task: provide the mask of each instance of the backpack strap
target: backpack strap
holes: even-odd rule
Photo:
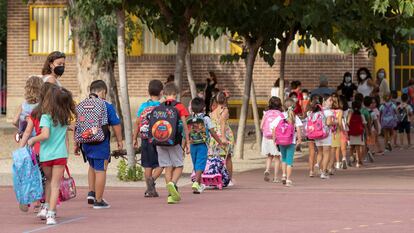
[[[94,93],[90,93],[89,96],[89,98],[99,98],[99,96],[98,95]]]

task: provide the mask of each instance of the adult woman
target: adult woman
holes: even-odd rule
[[[55,84],[59,86],[62,86],[58,79],[60,77],[63,75],[65,67],[65,61],[66,57],[64,53],[57,51],[53,51],[55,52],[50,53],[47,58],[44,64],[42,69],[43,81],[45,82],[49,82]]]
[[[217,78],[214,72],[210,70],[209,75],[210,76],[206,81],[205,98],[206,114],[208,114],[212,111],[211,108],[211,103],[213,96],[213,91],[216,87],[217,83]]]
[[[382,100],[385,94],[390,92],[390,89],[388,83],[386,79],[386,73],[384,69],[382,68],[378,70],[377,75],[376,83],[379,87],[379,95]]]
[[[277,79],[274,83],[274,84],[271,90],[271,97],[276,97],[280,98],[280,79]],[[285,80],[284,83],[285,89],[284,94],[285,92],[285,98],[289,98],[288,97],[290,93],[289,82]]]
[[[348,103],[352,102],[353,94],[354,96],[354,91],[357,90],[357,86],[353,83],[352,82],[352,76],[350,72],[345,72],[343,76],[343,80],[341,84],[337,87],[337,90],[340,91],[343,96],[345,96],[346,100]]]
[[[358,83],[357,91],[363,95],[364,97],[369,96],[371,95],[373,91],[376,86],[372,78],[371,74],[367,68],[363,67],[357,71]]]

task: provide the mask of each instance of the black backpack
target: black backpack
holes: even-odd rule
[[[398,113],[397,117],[399,122],[408,122],[408,112],[406,108],[407,107],[400,107],[402,108],[398,108]]]
[[[179,114],[176,108],[177,102],[175,101],[167,101],[154,108],[149,115],[149,138],[150,142],[158,146],[174,146],[180,144],[182,140],[182,136],[179,127]]]

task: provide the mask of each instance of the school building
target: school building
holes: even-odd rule
[[[21,1],[9,0],[7,12],[8,17],[7,74],[7,118],[11,119],[17,106],[23,101],[25,79],[30,75],[41,73],[41,69],[48,53],[57,50],[64,52],[67,56],[65,72],[60,80],[64,86],[73,92],[76,97],[78,93],[78,80],[76,76],[76,61],[74,44],[71,38],[71,31],[68,19],[63,18],[66,1],[62,0],[38,0],[33,3],[25,4]],[[301,80],[303,88],[312,89],[318,85],[319,77],[322,74],[328,77],[330,86],[335,87],[341,82],[343,74],[347,71],[354,72],[360,67],[366,67],[374,73],[380,68],[385,68],[388,79],[390,75],[390,66],[392,57],[387,47],[378,46],[379,55],[375,58],[369,56],[365,51],[354,56],[345,54],[332,44],[324,44],[313,40],[311,48],[300,48],[293,42],[288,51],[286,66],[286,80]],[[140,40],[135,42],[127,58],[127,70],[129,90],[132,112],[134,112],[139,104],[147,99],[147,86],[150,79],[159,79],[164,81],[169,74],[174,73],[176,46],[172,43],[166,46],[144,27],[139,35]],[[228,88],[231,92],[230,110],[232,119],[236,120],[240,109],[245,70],[244,61],[228,64],[220,64],[220,55],[237,52],[239,48],[229,42],[225,36],[215,41],[200,37],[196,39],[192,49],[192,66],[195,82],[199,84],[204,83],[209,71],[214,71],[218,78],[218,87],[223,88]],[[279,73],[279,54],[277,54],[275,66],[269,67],[260,57],[256,62],[254,72],[254,80],[259,106],[264,107],[270,94],[270,90]],[[397,54],[395,61],[395,88],[400,89],[409,78],[414,77],[414,56],[412,52],[403,54],[396,50]],[[183,87],[188,88],[186,80]]]

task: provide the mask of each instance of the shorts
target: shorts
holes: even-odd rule
[[[270,155],[273,156],[280,156],[280,152],[279,152],[278,148],[273,140],[274,139],[269,139],[265,137],[263,137],[262,140],[261,151],[263,156],[267,156],[266,157]]]
[[[282,156],[282,162],[287,164],[288,166],[292,166],[293,164],[294,154],[296,146],[295,144],[290,144],[292,145],[284,146],[279,146],[280,151]]]
[[[411,123],[408,121],[406,122],[400,122],[398,127],[398,131],[399,133],[403,133],[405,132],[406,134],[410,134]]]
[[[105,165],[105,161],[109,161],[105,159],[88,158],[90,157],[87,158],[87,159],[89,163],[90,166],[96,171],[106,171]]]
[[[208,150],[208,148],[206,144],[193,144],[195,145],[190,145],[191,156],[194,169],[194,171],[204,171],[206,166],[208,155],[207,156]]]
[[[355,146],[360,145],[362,146],[366,144],[365,143],[364,136],[362,135],[358,135],[360,136],[349,136],[349,142],[351,146]]]
[[[64,166],[67,165],[67,158],[61,158],[57,159],[48,161],[41,162],[41,167],[51,167],[60,165]]]
[[[158,159],[158,155],[157,151],[156,146],[151,143],[150,144],[148,139],[142,139],[142,144],[141,161],[142,167],[147,168],[155,168],[159,167]]]
[[[333,134],[329,133],[328,137],[324,138],[325,139],[315,140],[316,147],[317,146],[331,146],[332,144],[332,135]]]
[[[157,146],[156,149],[157,149],[159,166],[164,168],[165,167],[183,167],[184,156],[183,155],[184,152],[181,146],[182,145],[176,145],[174,146]]]

